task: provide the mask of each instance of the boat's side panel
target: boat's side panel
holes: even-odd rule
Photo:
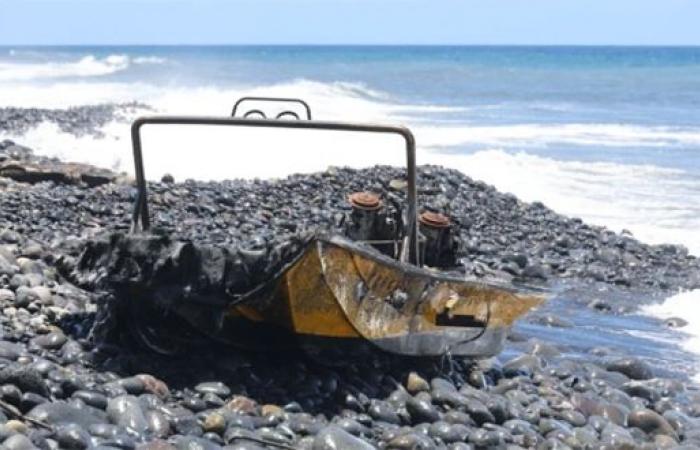
[[[312,244],[301,259],[285,274],[283,282],[286,287],[286,297],[278,300],[288,303],[291,321],[290,326],[293,332],[300,335],[321,336],[332,338],[357,338],[361,337],[348,319],[345,313],[338,303],[333,293],[329,288],[324,279],[316,246]]]
[[[421,273],[402,271],[367,256],[321,240],[318,246],[325,281],[355,329],[364,337],[387,351],[412,355],[437,355],[448,353],[476,356],[494,355],[500,350],[508,328],[515,319],[539,303],[541,299],[530,297],[520,297],[508,291],[473,283],[444,280]]]

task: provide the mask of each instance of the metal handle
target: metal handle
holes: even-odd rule
[[[250,101],[259,102],[282,103],[294,103],[302,105],[306,112],[306,120],[312,120],[311,111],[310,106],[303,100],[295,98],[264,97],[242,97],[234,104],[231,115],[233,117],[237,116],[238,109],[242,103]],[[293,111],[286,110],[281,112],[277,116],[278,119],[285,116],[292,116],[297,119],[300,118],[298,114]],[[260,110],[251,110],[243,114],[243,117],[247,117],[251,111],[254,111],[265,116]]]
[[[400,136],[404,139],[406,146],[407,176],[407,221],[405,225],[405,233],[406,245],[404,246],[402,259],[417,265],[419,260],[416,183],[416,150],[415,139],[412,133],[408,128],[401,126],[396,126],[302,120],[251,119],[232,117],[165,116],[138,117],[132,124],[131,133],[133,152],[138,193],[134,208],[132,219],[132,231],[138,231],[140,221],[140,229],[144,231],[149,229],[150,223],[147,196],[147,188],[142,153],[141,128],[145,125],[203,125],[293,129],[302,129],[395,134]]]

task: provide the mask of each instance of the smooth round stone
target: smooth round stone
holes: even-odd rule
[[[53,305],[53,295],[51,291],[48,287],[44,286],[35,286],[30,289],[36,294],[37,299],[40,304],[45,306],[49,306]]]
[[[438,439],[447,444],[455,442],[463,442],[469,437],[469,428],[460,424],[450,424],[441,420],[430,425],[429,434],[432,438]]]
[[[436,447],[432,440],[424,434],[419,432],[414,432],[410,433],[404,433],[390,440],[387,444],[387,448],[399,450],[424,450],[437,448]]]
[[[201,394],[205,394],[210,393],[216,395],[221,398],[225,398],[229,396],[231,392],[230,388],[224,384],[220,382],[203,382],[194,387],[195,391]]]
[[[415,372],[410,372],[407,379],[406,385],[406,389],[410,394],[415,394],[419,392],[428,391],[430,388],[430,384],[423,378]]]
[[[677,433],[681,435],[685,434],[686,431],[693,429],[700,429],[700,419],[696,418],[691,418],[687,415],[681,412],[673,410],[667,410],[662,415]]]
[[[430,399],[411,397],[406,401],[406,409],[411,418],[412,422],[416,424],[419,423],[431,423],[440,419],[440,414],[431,402]]]
[[[175,446],[164,440],[155,439],[148,442],[138,444],[135,450],[177,450]]]
[[[145,415],[137,398],[133,396],[127,395],[114,398],[109,400],[106,411],[111,422],[115,424],[132,430],[140,434],[146,432],[148,425]]]
[[[487,406],[478,400],[474,399],[468,399],[465,405],[464,404],[464,409],[475,422],[480,426],[486,423],[495,423],[496,421],[495,417],[487,407]]]
[[[12,290],[2,288],[4,289],[0,289],[0,303],[8,303],[10,304],[15,303],[16,296],[14,292]]]
[[[31,303],[39,299],[38,295],[30,288],[26,286],[18,286],[15,292],[15,298],[14,305],[19,308],[26,308]]]
[[[33,392],[26,392],[21,396],[20,402],[19,409],[24,412],[30,411],[39,405],[49,402],[47,398],[41,395],[37,394]]]
[[[15,434],[5,440],[2,444],[2,450],[35,450],[37,449],[29,438],[21,434]]]
[[[84,449],[90,446],[90,436],[87,431],[86,431],[76,424],[69,424],[60,427],[56,430],[55,437],[56,441],[60,444],[62,448],[71,449]]]
[[[488,386],[488,382],[486,377],[481,370],[471,370],[467,378],[467,382],[472,386],[478,389],[484,389]]]
[[[633,449],[635,444],[634,439],[628,430],[612,423],[608,423],[602,431],[601,433],[600,440],[604,443],[617,447],[632,446]]]
[[[567,422],[575,427],[581,427],[587,423],[586,417],[578,411],[572,410],[564,410],[559,413],[559,418]]]
[[[445,413],[443,418],[446,422],[454,424],[459,424],[464,425],[470,427],[476,426],[476,422],[472,419],[470,415],[462,411],[456,410],[452,410]]]
[[[657,413],[649,409],[639,409],[631,412],[628,417],[628,425],[631,427],[636,427],[652,435],[661,434],[677,438],[676,433],[672,426],[669,424],[667,420]]]
[[[145,392],[145,387],[144,383],[141,378],[134,376],[120,379],[115,383],[123,388],[126,393],[131,395],[135,395],[137,396]]]
[[[220,434],[224,432],[226,428],[226,420],[224,416],[218,413],[214,412],[207,415],[204,420],[202,426],[203,432],[211,432],[215,433]]]
[[[457,442],[459,443],[453,443],[448,446],[448,450],[473,450],[472,446],[466,443],[462,442]]]
[[[174,445],[177,450],[219,450],[222,448],[220,446],[206,439],[200,437],[192,436],[175,436],[172,440]]]
[[[313,444],[313,450],[339,450],[343,449],[352,450],[373,450],[376,448],[367,442],[347,432],[336,426],[331,425],[321,430],[314,439]]]
[[[199,412],[203,411],[207,409],[207,403],[203,399],[196,397],[189,397],[182,401],[182,406],[194,412]]]
[[[82,400],[86,404],[93,407],[104,410],[107,407],[108,401],[107,397],[102,394],[98,392],[92,391],[78,390],[73,393],[72,397]]]
[[[74,423],[85,429],[91,425],[104,423],[108,420],[106,414],[101,410],[87,406],[79,408],[62,401],[46,403],[38,404],[26,415],[30,418],[52,425],[58,425]]]
[[[198,437],[202,435],[203,431],[195,416],[193,415],[188,415],[184,416],[178,416],[170,419],[171,426],[174,431],[179,434],[185,435],[198,436]]]
[[[483,429],[479,429],[471,433],[469,437],[469,442],[473,444],[478,448],[482,447],[485,448],[498,446],[503,444],[500,437],[498,433],[492,431],[488,431]]]
[[[502,427],[507,430],[513,435],[523,435],[527,433],[532,432],[534,429],[531,423],[520,419],[512,419],[503,423]]]
[[[297,414],[289,417],[287,421],[278,425],[277,430],[284,431],[292,438],[296,435],[315,435],[328,424],[325,420],[321,420],[308,414]]]
[[[263,447],[256,443],[252,442],[247,442],[240,442],[230,445],[225,446],[223,450],[267,450],[267,447]],[[303,449],[312,448],[309,446],[313,445],[313,441],[307,446],[300,446],[299,449]]]
[[[661,450],[666,449],[677,448],[678,443],[675,439],[667,435],[660,434],[654,436],[654,444],[656,448]]]
[[[160,412],[151,410],[146,412],[146,417],[148,429],[152,435],[161,438],[167,437],[170,432],[170,424],[166,416]]]
[[[43,334],[34,338],[34,343],[40,347],[49,350],[56,350],[62,347],[66,343],[67,339],[65,334],[61,331],[54,331],[47,334]]]
[[[349,433],[355,436],[360,436],[368,434],[370,431],[370,429],[351,418],[342,418],[336,421],[335,421],[333,425],[337,426]]]
[[[145,391],[156,396],[161,399],[167,398],[170,394],[169,388],[166,383],[160,380],[149,374],[140,374],[135,376],[135,378],[139,379],[143,385]]]
[[[94,424],[88,427],[88,432],[93,436],[108,439],[112,438],[119,435],[125,430],[121,427],[111,424],[103,423],[105,424]]]
[[[571,429],[571,426],[567,423],[558,420],[552,419],[541,419],[539,425],[539,430],[542,435],[546,435],[552,432],[559,431],[563,431],[568,433]]]
[[[372,400],[368,409],[367,412],[373,419],[384,422],[397,425],[401,423],[401,421],[393,406],[389,403],[384,401]]]
[[[21,401],[22,393],[18,387],[12,384],[8,384],[0,386],[0,397],[4,401],[9,403],[15,406],[19,406]]]
[[[616,360],[611,362],[606,365],[606,369],[609,371],[621,373],[633,380],[645,380],[653,378],[654,374],[652,368],[639,358],[629,357]]]
[[[652,403],[658,402],[661,398],[661,395],[654,386],[651,385],[644,382],[637,381],[633,381],[624,384],[619,388],[624,392],[630,396],[644,399]]]
[[[507,361],[503,366],[503,373],[508,377],[515,377],[523,375],[525,376],[529,376],[542,369],[542,362],[540,358],[533,355],[524,354]]]

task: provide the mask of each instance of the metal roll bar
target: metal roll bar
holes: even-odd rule
[[[233,117],[237,116],[238,109],[241,104],[248,101],[261,102],[288,103],[294,103],[302,105],[306,112],[306,120],[312,120],[311,111],[310,106],[303,100],[296,98],[261,97],[251,97],[243,97],[236,101],[233,107],[231,115]],[[286,110],[279,113],[276,117],[278,119],[282,118],[286,116],[291,116],[297,119],[300,119],[299,115],[295,112],[290,110]],[[247,117],[253,112],[266,117],[264,113],[258,109],[246,111],[242,116]]]
[[[140,230],[145,231],[150,228],[150,220],[147,196],[147,188],[142,153],[141,128],[146,125],[198,125],[231,126],[266,128],[323,130],[355,132],[384,133],[399,135],[404,139],[406,146],[407,174],[407,218],[404,233],[405,244],[400,259],[417,265],[419,261],[416,180],[416,147],[414,135],[407,127],[397,126],[303,120],[284,120],[231,117],[164,116],[151,116],[136,119],[131,126],[131,134],[137,186],[138,191],[132,216],[132,233]],[[245,98],[238,101],[234,107],[234,114],[237,106]],[[307,107],[305,102],[298,100]],[[310,119],[310,109],[308,113]]]

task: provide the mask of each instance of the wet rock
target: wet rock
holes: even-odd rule
[[[411,372],[408,377],[406,384],[406,389],[409,393],[414,394],[424,391],[427,391],[431,388],[428,382],[415,372]]]
[[[59,349],[66,343],[67,339],[63,332],[59,330],[60,331],[54,331],[44,335],[39,336],[34,339],[34,342],[41,347],[46,349],[55,350]]]
[[[368,409],[368,413],[373,419],[387,423],[399,425],[401,422],[401,420],[397,413],[395,412],[393,407],[387,402],[380,401],[376,400],[372,400]]]
[[[61,448],[72,449],[87,449],[90,445],[90,435],[83,429],[79,426],[74,424],[68,424],[59,427],[56,431],[55,438]]]
[[[79,408],[64,402],[59,401],[50,403],[42,403],[33,408],[27,415],[30,419],[35,419],[50,425],[76,424],[86,430],[90,425],[105,423],[107,420],[107,415],[102,411],[88,406],[84,406]]]
[[[510,360],[503,365],[503,371],[506,376],[513,377],[521,375],[531,376],[536,371],[542,369],[542,362],[539,357],[531,355],[521,355]]]
[[[171,394],[167,385],[167,384],[160,380],[149,374],[140,374],[135,376],[143,385],[143,389],[147,392],[153,394],[162,399],[167,397]]]
[[[664,321],[664,325],[670,328],[682,328],[687,326],[688,322],[684,319],[677,317],[673,317],[665,320]]]
[[[15,434],[5,440],[2,444],[2,448],[5,450],[37,450],[37,448],[29,438],[23,435],[19,434]]]
[[[26,366],[14,364],[0,369],[0,384],[11,384],[16,386],[24,392],[31,392],[39,395],[43,397],[49,397],[50,393],[47,385],[40,372],[30,366]]]
[[[255,401],[247,397],[239,395],[236,395],[225,405],[225,409],[235,412],[246,414],[254,414],[257,410],[258,406]]]
[[[607,370],[621,373],[634,380],[645,380],[653,378],[654,374],[650,366],[639,358],[630,357],[616,360],[611,362],[606,365]]]
[[[117,425],[122,426],[137,433],[144,433],[148,427],[148,423],[137,397],[128,395],[124,395],[109,400],[107,407],[107,414],[111,422]]]
[[[213,432],[218,434],[222,434],[226,428],[226,420],[224,416],[215,412],[207,415],[203,423],[202,428],[204,432]]]
[[[214,394],[222,398],[228,397],[231,393],[231,390],[227,386],[220,382],[204,382],[206,383],[201,383],[194,387],[196,391],[202,394],[206,394],[209,393]]]
[[[328,426],[319,432],[313,442],[312,450],[371,450],[376,448],[367,442],[350,434],[338,427],[334,426]]]
[[[636,427],[652,435],[661,434],[669,436],[677,439],[676,432],[667,421],[664,417],[653,411],[648,409],[640,409],[638,410],[633,410],[628,417],[628,425],[631,427]]]
[[[440,414],[431,402],[429,397],[425,398],[411,397],[406,401],[406,408],[410,416],[413,423],[431,423],[440,419]]]

